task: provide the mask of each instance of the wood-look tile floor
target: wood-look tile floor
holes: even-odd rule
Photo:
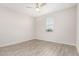
[[[39,40],[34,39],[36,40],[32,40],[28,41],[18,44],[4,47],[0,47],[0,56],[78,56],[78,54],[75,46],[68,45],[62,44],[51,42]]]

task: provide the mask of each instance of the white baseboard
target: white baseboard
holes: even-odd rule
[[[53,41],[49,40],[37,39],[40,40],[52,42],[63,44],[69,45],[76,46],[76,44],[70,44],[62,42]]]
[[[29,40],[18,41],[9,43],[3,44],[0,45],[0,47],[4,47],[17,44],[27,41],[31,40],[33,39],[29,39]]]
[[[0,45],[0,47],[5,47],[6,46],[18,44],[26,41],[32,40],[34,39],[28,39],[30,40],[26,40],[14,42],[4,44]],[[56,42],[57,43],[69,45],[73,45],[71,44],[69,44],[60,42]],[[42,41],[45,41],[54,42],[56,41],[45,40]],[[38,40],[42,40],[43,39],[36,39]],[[79,53],[79,49],[77,47],[78,51]],[[73,46],[76,46],[74,43]]]

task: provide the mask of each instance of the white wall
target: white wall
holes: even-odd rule
[[[79,4],[77,4],[77,37],[76,44],[78,52],[79,52]]]
[[[46,40],[49,41],[61,43],[72,45],[75,45],[76,43],[76,8],[71,8],[69,9],[64,10],[54,13],[53,13],[46,15],[40,17],[36,19],[36,39]],[[45,28],[46,24],[46,17],[49,17],[50,16],[54,19],[55,25],[54,31],[52,32],[47,32],[45,31],[46,29],[45,30],[46,26]]]
[[[33,29],[34,31],[33,26],[33,18],[24,14],[21,14],[17,12],[11,10],[7,8],[0,7],[0,48],[2,46],[14,44],[29,40],[31,40],[33,37]]]

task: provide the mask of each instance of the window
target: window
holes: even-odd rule
[[[46,20],[46,31],[49,32],[53,32],[54,28],[54,22],[52,17],[48,17]]]

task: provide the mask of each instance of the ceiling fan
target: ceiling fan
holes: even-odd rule
[[[34,3],[33,6],[28,6],[25,8],[33,8],[38,12],[40,12],[40,9],[46,5],[46,3]]]

